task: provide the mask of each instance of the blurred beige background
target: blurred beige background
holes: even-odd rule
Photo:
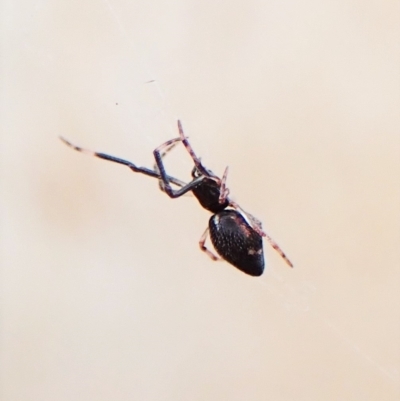
[[[253,400],[398,400],[400,396],[400,282],[399,33],[399,2],[389,1],[271,1],[221,2],[117,0],[93,1],[19,1],[2,2],[1,129],[1,370],[0,398],[4,400]],[[250,278],[226,263],[213,263],[197,247],[210,215],[191,196],[172,201],[159,191],[155,181],[108,162],[84,156],[67,148],[56,138],[59,134],[82,146],[126,158],[140,165],[153,166],[152,149],[177,135],[175,119],[179,118],[205,164],[221,175],[225,166],[230,165],[229,186],[236,201],[263,221],[264,226],[296,264],[292,271],[266,243],[267,271],[261,278]],[[179,149],[168,157],[168,172],[188,180],[191,164],[185,152]]]

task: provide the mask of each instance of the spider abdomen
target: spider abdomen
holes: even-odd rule
[[[264,270],[264,262],[262,238],[246,221],[242,215],[238,211],[229,209],[220,212],[212,216],[209,221],[210,238],[217,253],[225,260],[245,273],[254,276],[260,276]]]

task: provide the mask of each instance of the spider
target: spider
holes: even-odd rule
[[[228,168],[227,166],[221,179],[202,164],[201,160],[195,153],[184,133],[181,122],[178,120],[179,137],[170,140],[157,147],[153,152],[155,160],[153,170],[145,167],[139,167],[131,162],[107,154],[95,152],[76,146],[60,136],[63,142],[72,148],[80,152],[127,166],[134,172],[140,173],[158,179],[160,189],[173,199],[178,198],[187,193],[192,192],[203,208],[212,213],[208,226],[201,237],[199,244],[200,248],[214,261],[223,259],[245,273],[252,276],[260,276],[264,270],[264,261],[262,237],[264,237],[286,262],[291,268],[293,265],[275,241],[262,230],[261,222],[249,213],[244,211],[238,204],[229,198],[229,190],[226,185]],[[167,174],[163,162],[165,155],[175,147],[178,143],[182,143],[193,160],[194,166],[191,172],[192,179],[188,184]],[[209,234],[211,241],[219,257],[210,251],[205,244]],[[179,188],[174,189],[171,184]]]

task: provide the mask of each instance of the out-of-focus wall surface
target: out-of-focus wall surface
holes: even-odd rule
[[[270,1],[223,2],[115,0],[95,1],[16,1],[2,2],[1,99],[1,320],[0,399],[5,400],[72,400],[221,401],[398,400],[400,396],[399,247],[400,242],[399,73],[399,3],[391,1]],[[228,264],[212,262],[197,246],[210,217],[190,195],[174,201],[158,190],[157,182],[117,165],[74,152],[57,139],[60,134],[78,145],[132,160],[139,165],[153,166],[152,150],[166,140],[177,136],[176,119],[181,118],[193,145],[206,165],[220,175],[229,164],[228,184],[233,198],[262,221],[266,230],[291,257],[296,267],[291,270],[266,242],[267,272],[260,278],[249,277]],[[167,157],[167,171],[183,180],[190,179],[191,161],[180,146]]]

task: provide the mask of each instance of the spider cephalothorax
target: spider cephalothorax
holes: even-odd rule
[[[227,167],[221,179],[210,170],[203,166],[200,159],[195,153],[183,131],[180,121],[178,121],[179,137],[169,140],[154,150],[155,165],[153,170],[145,167],[139,167],[130,162],[107,154],[90,151],[74,145],[62,138],[65,143],[76,150],[85,153],[107,160],[128,166],[132,171],[144,174],[158,179],[160,188],[171,198],[177,198],[191,191],[202,206],[213,214],[209,220],[209,224],[199,242],[200,247],[211,259],[216,260],[224,259],[245,273],[254,276],[260,276],[264,270],[264,261],[262,237],[266,238],[271,245],[284,259],[292,268],[293,265],[275,242],[262,229],[261,222],[253,216],[245,211],[235,202],[229,199],[229,191],[226,185],[228,170]],[[191,174],[193,179],[188,184],[167,174],[163,163],[163,157],[180,142],[184,145],[193,160],[194,166]],[[209,232],[211,241],[219,256],[217,256],[204,245]],[[179,188],[174,189],[172,185]]]

